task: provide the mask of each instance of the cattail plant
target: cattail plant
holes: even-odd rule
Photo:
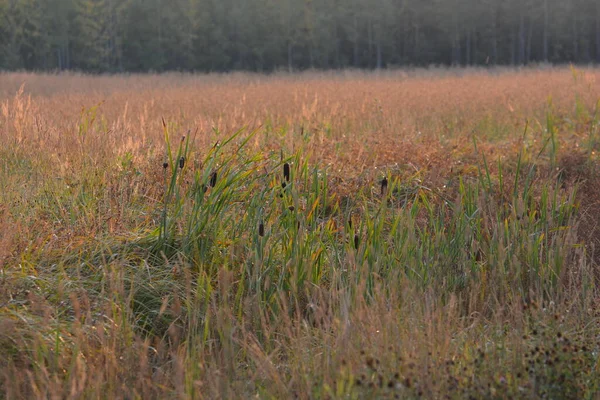
[[[385,176],[381,182],[381,195],[385,195],[387,191],[388,183],[387,176],[386,178]]]
[[[215,187],[216,186],[217,178],[217,173],[216,171],[212,173],[210,179],[210,185],[211,187]]]
[[[172,154],[171,143],[169,139],[169,127],[163,119],[163,125],[165,137],[167,158],[162,165],[165,172],[165,190],[161,223],[159,233],[158,249],[166,243],[170,228],[174,225],[170,225],[167,215],[169,211],[169,205],[174,205],[173,210],[172,220],[178,219],[181,208],[179,207],[181,200],[180,188],[177,182],[181,183],[182,176],[178,172],[178,168],[173,168],[171,172],[171,176],[170,180],[168,179],[167,170],[170,165],[177,166],[182,170],[185,164],[185,159],[189,151],[189,136],[183,136],[181,141],[177,149],[176,155]]]
[[[258,233],[260,237],[264,237],[264,223],[262,222],[260,222],[258,228]]]
[[[284,180],[287,182],[291,181],[290,180],[290,167],[289,163],[285,163],[283,166],[283,172]]]

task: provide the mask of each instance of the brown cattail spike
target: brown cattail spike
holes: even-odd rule
[[[381,182],[381,194],[383,195],[387,192],[388,182],[387,177],[384,177],[382,181]]]
[[[179,166],[182,170],[184,168],[185,162],[185,157],[182,156],[179,161]]]
[[[355,235],[354,238],[354,245],[355,249],[358,249],[359,245],[359,239],[358,235]]]
[[[282,182],[281,185],[283,189],[285,189],[287,185],[286,186],[286,182]]]
[[[169,165],[167,162],[165,162],[162,164],[163,168],[163,169],[167,169]]]
[[[210,185],[211,187],[215,187],[216,186],[217,178],[217,173],[216,171],[212,173],[210,179]]]
[[[283,172],[285,181],[289,182],[290,180],[290,167],[289,163],[285,163],[283,167]]]
[[[260,237],[264,237],[264,224],[261,222],[259,225],[258,229],[258,233]]]

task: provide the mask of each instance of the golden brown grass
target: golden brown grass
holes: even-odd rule
[[[111,76],[0,74],[0,353],[0,388],[6,398],[176,398],[316,398],[511,397],[598,398],[600,314],[597,288],[600,209],[597,174],[599,70],[562,69],[315,73],[299,75],[213,75]],[[464,195],[462,183],[486,182],[484,158],[494,187],[474,203],[485,216],[481,236],[469,245],[482,247],[477,255],[455,254],[463,265],[476,257],[477,279],[455,288],[443,278],[423,284],[408,271],[382,269],[369,278],[360,256],[385,258],[395,243],[380,243],[355,227],[361,245],[337,264],[328,245],[322,247],[331,269],[299,291],[293,286],[268,298],[263,295],[278,282],[258,279],[261,287],[244,286],[245,275],[235,269],[269,248],[273,220],[266,228],[265,248],[254,252],[251,232],[238,242],[227,243],[229,231],[215,240],[224,254],[215,271],[180,252],[155,257],[143,246],[129,248],[122,244],[143,241],[160,223],[165,184],[165,129],[176,145],[181,135],[191,136],[193,148],[185,164],[191,171],[203,171],[202,160],[214,145],[242,127],[258,131],[249,143],[250,151],[259,155],[261,170],[270,171],[269,159],[301,154],[309,165],[327,169],[331,202],[349,204],[356,221],[369,219],[359,212],[380,203],[380,178],[390,176],[391,219],[424,242],[435,219],[425,211],[439,210]],[[525,166],[535,173],[530,198],[543,205],[544,188],[560,182],[556,194],[575,197],[576,220],[549,229],[555,247],[567,249],[563,265],[573,267],[558,278],[560,289],[542,291],[550,277],[520,271],[525,292],[509,291],[512,281],[489,268],[491,255],[504,256],[504,250],[493,250],[491,234],[523,229],[538,220],[541,210],[524,213],[511,199],[515,178],[522,188]],[[305,241],[336,243],[347,215],[336,215],[335,207],[319,217],[320,236],[306,236]],[[532,260],[537,242],[523,241],[525,259],[505,259],[511,269]],[[399,199],[422,206],[410,221]],[[182,175],[181,190],[193,191],[193,175]],[[310,204],[300,204],[298,212],[310,212]],[[152,329],[143,324],[150,312]]]
[[[211,146],[217,138],[211,131],[217,129],[225,134],[246,126],[250,128],[262,126],[268,133],[256,140],[261,143],[281,147],[282,129],[286,129],[285,141],[290,148],[297,140],[294,135],[308,135],[316,157],[342,168],[364,169],[396,162],[418,162],[418,168],[446,157],[449,148],[471,142],[472,135],[496,145],[509,146],[519,140],[526,121],[530,120],[532,133],[543,129],[549,101],[557,115],[572,114],[577,97],[589,112],[593,111],[600,90],[599,73],[593,69],[573,73],[567,70],[526,70],[522,72],[501,71],[494,75],[479,71],[464,75],[450,74],[409,77],[401,73],[372,74],[354,73],[336,75],[276,76],[271,77],[238,75],[196,76],[181,75],[117,77],[55,76],[12,74],[0,76],[3,130],[8,141],[27,141],[30,147],[41,146],[57,156],[70,149],[69,162],[75,155],[72,149],[81,148],[76,133],[81,120],[80,110],[98,106],[100,116],[86,139],[100,159],[107,146],[112,153],[140,152],[162,140],[161,118],[176,123],[181,131],[198,129],[197,140],[201,146]],[[578,125],[561,139],[572,144],[571,135],[580,140],[587,136],[589,127]],[[22,97],[13,97],[22,84],[25,88]],[[424,142],[436,146],[421,146]]]
[[[64,179],[66,184],[80,183],[82,165],[99,170],[130,153],[138,167],[145,169],[144,180],[162,179],[152,176],[162,154],[163,130],[162,121],[167,120],[182,135],[191,129],[198,148],[208,148],[219,140],[242,127],[263,129],[254,141],[256,148],[293,152],[304,140],[306,153],[313,161],[332,166],[337,175],[352,179],[367,173],[371,179],[376,170],[397,165],[407,166],[439,184],[451,173],[473,171],[470,167],[474,160],[473,137],[492,160],[517,156],[526,126],[531,147],[541,143],[548,110],[560,116],[573,116],[578,101],[588,115],[576,120],[567,117],[561,124],[558,138],[566,154],[584,147],[592,129],[591,122],[600,89],[600,73],[596,70],[535,70],[502,71],[492,74],[477,70],[470,73],[385,73],[381,74],[351,73],[297,76],[223,75],[108,76],[0,74],[2,146],[7,153],[18,152],[47,170],[53,179]],[[113,213],[104,217],[111,227],[118,227],[126,221]],[[27,198],[32,187],[4,194]],[[6,179],[15,180],[9,187],[14,187],[23,176],[14,175]],[[138,184],[145,190],[151,190],[148,181]],[[339,189],[351,192],[355,181],[351,185]],[[108,180],[107,184],[117,186],[123,183]],[[121,192],[122,187],[106,189]],[[159,196],[148,191],[147,196]]]

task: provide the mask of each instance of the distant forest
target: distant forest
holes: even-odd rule
[[[94,72],[191,71],[224,71],[241,70],[258,71],[349,68],[376,68],[432,65],[523,65],[540,62],[561,63],[600,63],[600,0],[0,0],[0,70],[74,70]]]

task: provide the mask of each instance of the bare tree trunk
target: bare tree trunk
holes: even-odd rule
[[[63,57],[65,58],[65,62],[64,64],[66,69],[69,70],[71,69],[70,47],[70,41],[68,35],[67,36],[65,47],[64,50],[65,50],[65,54]]]
[[[465,63],[468,67],[471,63],[471,33],[470,29],[468,29],[466,34],[465,41],[465,52],[466,56]]]
[[[353,54],[353,59],[354,67],[358,68],[359,66],[359,47],[358,42],[359,38],[358,27],[358,20],[355,14],[354,19],[354,33]]]
[[[339,29],[337,21],[336,20],[335,31],[335,68],[339,68],[338,69],[342,67],[340,54],[341,52],[340,47],[340,43],[341,41],[339,35]]]
[[[517,33],[515,28],[511,32],[511,38],[510,53],[511,65],[516,65],[517,61],[517,45],[518,47],[517,38]]]
[[[458,32],[457,34],[457,38],[455,39],[454,52],[454,57],[453,64],[457,65],[461,65],[462,53],[462,49],[460,43],[460,38]]]
[[[369,67],[372,67],[372,63],[373,45],[373,33],[372,22],[369,18],[368,25],[368,30],[367,34],[368,38],[368,45],[369,63]]]
[[[418,23],[415,26],[415,44],[414,42],[415,50],[415,60],[417,60],[417,62],[420,58],[420,38],[419,40],[420,32],[420,27]]]
[[[549,23],[549,19],[548,0],[544,0],[544,17],[543,40],[543,60],[544,62],[548,62],[548,35]]]
[[[314,66],[314,35],[313,16],[312,1],[304,1],[304,22],[305,38],[304,40],[307,45],[308,49],[309,67],[312,69]]]
[[[404,28],[403,27],[402,48],[402,59],[404,64],[406,64],[408,59],[409,55],[408,49],[410,48],[409,39],[408,41],[409,34],[408,36],[409,29],[408,18],[405,18],[405,23],[403,24]]]
[[[576,17],[575,10],[573,10],[572,28],[573,32],[573,57],[575,62],[579,61],[579,43],[578,32],[577,21]]]
[[[526,42],[525,23],[525,19],[523,14],[521,13],[519,21],[518,44],[518,62],[521,66],[525,61],[525,48]]]
[[[113,11],[114,11],[113,1],[109,0],[108,3],[108,28],[107,26],[108,34],[106,57],[106,60],[108,68],[112,68],[114,63],[115,58],[115,28],[114,30],[115,25],[114,20],[115,16]]]
[[[461,56],[460,37],[460,33],[458,25],[458,19],[456,15],[454,17],[454,30],[452,44],[452,65],[459,65],[461,62]]]
[[[527,39],[526,52],[525,64],[529,64],[531,60],[532,43],[533,29],[533,25],[530,20],[529,22]]]
[[[492,64],[495,64],[494,65],[498,63],[498,50],[497,29],[497,10],[498,9],[494,8],[494,12],[492,18]]]
[[[158,30],[157,34],[158,40],[159,49],[162,54],[163,51],[163,47],[162,49],[163,43],[163,37],[162,16],[162,11],[160,5],[160,0],[157,5],[157,20]]]
[[[600,3],[596,1],[596,62],[600,64]]]
[[[479,43],[478,40],[478,36],[475,31],[474,28],[471,34],[471,61],[474,66],[478,63],[478,57],[477,59],[478,53],[478,47]]]

